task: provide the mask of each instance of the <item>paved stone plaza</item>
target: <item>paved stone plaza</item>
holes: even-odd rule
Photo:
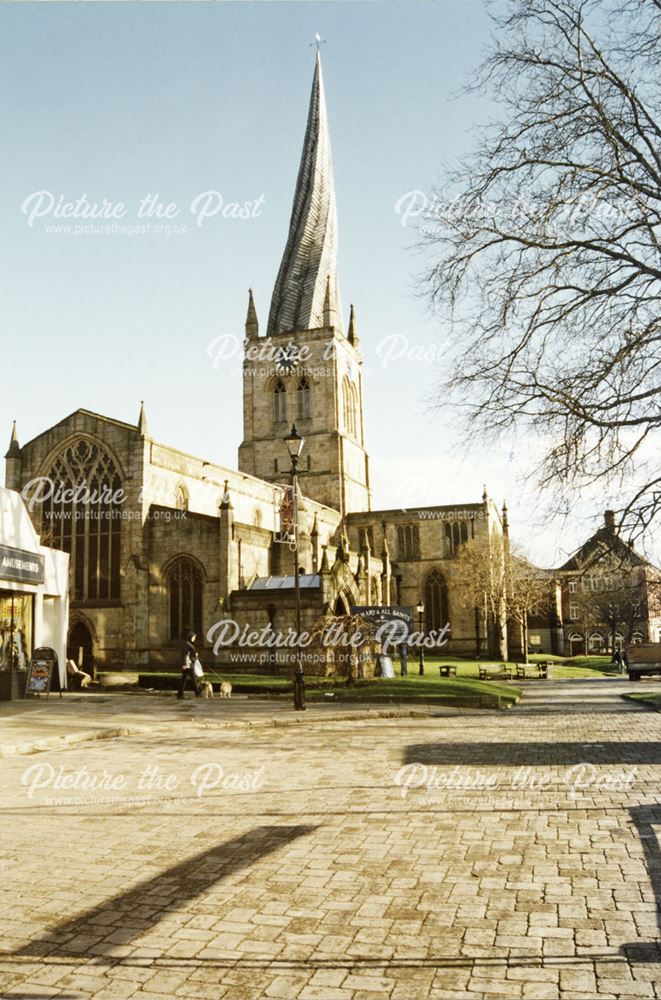
[[[197,728],[177,722],[173,706],[148,732],[4,758],[1,835],[3,936],[0,945],[0,997],[129,1000],[299,998],[303,1000],[450,1000],[461,997],[600,998],[661,997],[661,963],[654,886],[661,878],[658,832],[661,828],[659,715],[621,700],[625,681],[531,686],[525,703],[512,711],[341,721],[311,717],[303,725]]]

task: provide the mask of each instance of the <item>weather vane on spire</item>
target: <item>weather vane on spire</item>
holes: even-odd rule
[[[315,46],[316,48],[317,54],[319,54],[321,45],[326,43],[326,40],[322,39],[318,31],[315,35],[315,39],[313,43],[310,44],[310,47]]]

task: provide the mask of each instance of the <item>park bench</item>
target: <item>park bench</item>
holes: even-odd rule
[[[548,662],[542,661],[537,663],[528,665],[524,664],[516,664],[516,679],[536,678],[541,679],[548,679],[548,670],[549,666]]]
[[[441,677],[457,676],[457,666],[450,664],[440,664],[439,667],[439,672]]]
[[[499,668],[494,669],[478,664],[479,680],[509,680],[513,677],[511,670],[506,663],[501,663]]]

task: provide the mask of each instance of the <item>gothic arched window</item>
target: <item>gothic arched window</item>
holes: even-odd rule
[[[190,557],[182,555],[176,558],[167,571],[167,583],[169,595],[170,621],[170,640],[183,639],[187,630],[192,629],[198,636],[202,636],[202,601],[203,583],[202,572],[196,563]]]
[[[427,631],[440,631],[449,621],[447,586],[444,576],[437,570],[433,570],[426,578],[424,590],[425,623]]]
[[[275,385],[274,390],[274,418],[276,423],[285,423],[287,420],[287,402],[286,387],[282,381],[278,380]]]
[[[311,419],[311,395],[310,384],[307,378],[304,377],[299,380],[297,391],[297,413],[298,419]]]
[[[42,535],[47,543],[70,554],[70,591],[72,599],[82,601],[118,600],[120,596],[121,525],[123,495],[121,477],[114,461],[102,444],[83,438],[71,443],[57,456],[47,474],[53,485],[51,496],[44,504],[42,512]]]

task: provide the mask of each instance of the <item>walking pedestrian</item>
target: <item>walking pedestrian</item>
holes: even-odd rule
[[[192,683],[196,699],[201,696],[201,691],[196,673],[195,666],[198,659],[197,651],[194,644],[197,637],[193,630],[188,630],[181,647],[181,676],[177,696],[178,699],[183,699],[185,689],[189,681]]]

